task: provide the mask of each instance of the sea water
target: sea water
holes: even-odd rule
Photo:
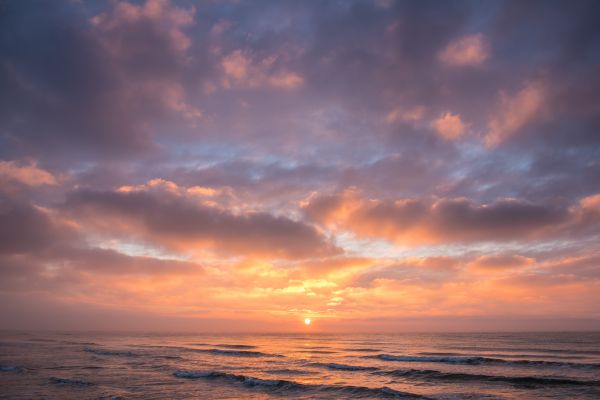
[[[5,332],[0,334],[0,399],[309,399],[362,399],[379,398],[434,399],[600,399],[600,333],[467,333],[373,334],[246,334],[78,333]]]

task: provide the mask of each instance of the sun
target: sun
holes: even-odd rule
[[[305,318],[304,322],[306,326],[307,325],[310,325],[311,323],[311,319],[309,318]]]

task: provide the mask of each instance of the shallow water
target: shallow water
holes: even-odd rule
[[[0,399],[166,399],[212,398],[219,399],[248,398],[252,399],[419,398],[444,399],[600,399],[600,333],[527,333],[348,335],[319,334],[229,335],[4,332],[0,334]]]

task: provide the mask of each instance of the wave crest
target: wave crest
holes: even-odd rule
[[[247,387],[258,387],[279,392],[283,394],[288,394],[292,392],[310,392],[316,394],[327,394],[340,397],[357,396],[361,397],[390,398],[423,399],[429,398],[416,394],[399,391],[386,387],[376,388],[372,388],[360,386],[336,385],[314,384],[304,384],[288,380],[272,379],[262,379],[249,376],[232,374],[218,371],[191,371],[179,370],[174,372],[174,376],[181,378],[194,379],[217,379],[232,383],[240,383]]]
[[[0,365],[0,372],[15,372],[20,373],[25,372],[25,368],[17,366],[4,365]]]
[[[54,377],[50,377],[49,379],[51,383],[59,385],[78,386],[88,386],[95,385],[91,382],[85,381],[83,380],[73,379]]]
[[[375,371],[379,369],[376,367],[360,366],[343,364],[339,363],[312,363],[308,365],[319,367],[323,367],[335,370],[356,371]]]
[[[86,347],[83,351],[93,353],[97,355],[110,356],[116,356],[135,357],[140,355],[138,354],[133,352],[127,351],[115,351],[99,349]]]
[[[600,381],[586,381],[568,378],[537,377],[527,376],[504,376],[477,374],[445,372],[434,370],[402,369],[404,370],[397,370],[377,372],[376,374],[381,375],[398,377],[413,378],[428,380],[453,381],[476,381],[499,382],[504,382],[519,386],[535,387],[536,386],[600,386]]]
[[[600,368],[600,364],[592,363],[582,363],[564,362],[540,360],[512,360],[475,356],[411,356],[401,355],[380,354],[371,356],[365,356],[362,358],[375,358],[386,361],[411,362],[436,363],[470,365],[484,365],[488,364],[495,365],[523,366],[546,367],[566,367],[588,369],[595,369]]]
[[[257,351],[234,350],[212,349],[189,349],[196,352],[207,353],[217,355],[229,356],[244,357],[285,357],[282,355],[274,354],[270,354]]]

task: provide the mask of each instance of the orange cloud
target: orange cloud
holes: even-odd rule
[[[112,10],[101,14],[91,18],[91,23],[98,28],[103,30],[116,32],[120,35],[126,35],[127,31],[125,27],[150,21],[154,22],[153,25],[162,36],[166,38],[174,49],[180,52],[187,50],[191,45],[191,39],[181,30],[186,26],[193,24],[194,20],[195,8],[185,9],[171,6],[170,0],[146,0],[144,4],[140,5],[133,4],[126,1],[118,2]],[[118,46],[113,50],[119,50],[119,41],[115,41],[106,44],[110,46]]]
[[[300,86],[304,83],[304,79],[296,73],[281,68],[277,66],[277,57],[273,56],[257,60],[250,53],[238,49],[223,58],[221,64],[224,76],[223,81],[224,87],[229,88],[234,86],[238,87],[249,88],[270,87],[282,89],[294,89]]]
[[[301,204],[308,218],[338,231],[349,231],[361,237],[380,238],[407,245],[415,245],[447,242],[500,241],[556,236],[562,232],[581,232],[594,224],[596,220],[596,197],[585,198],[582,204],[569,208],[535,204],[513,199],[499,199],[494,202],[478,204],[463,198],[419,199],[408,198],[393,200],[365,199],[356,190],[350,190],[340,194],[328,195],[314,195]]]
[[[390,124],[398,122],[413,122],[418,121],[422,119],[426,111],[425,107],[421,106],[414,107],[400,107],[393,110],[388,113],[385,118],[385,121]]]
[[[21,183],[30,186],[56,185],[57,181],[55,177],[49,172],[43,169],[39,168],[35,164],[21,165],[14,161],[0,161],[0,182],[5,181],[9,182],[12,181]]]
[[[501,92],[500,106],[495,115],[488,123],[488,131],[485,136],[485,142],[487,146],[494,146],[499,144],[517,133],[542,112],[544,103],[545,89],[540,83],[528,82],[523,88],[511,97]]]
[[[442,137],[448,140],[456,140],[464,134],[465,130],[465,125],[459,115],[452,114],[447,112],[432,122],[432,125],[437,133]]]
[[[522,268],[533,265],[535,263],[535,259],[518,255],[486,255],[478,258],[469,264],[472,269],[483,271],[499,271],[517,268]]]
[[[478,33],[464,36],[457,39],[448,44],[439,54],[439,59],[444,63],[451,66],[477,66],[483,64],[490,56],[489,44],[483,35]]]

